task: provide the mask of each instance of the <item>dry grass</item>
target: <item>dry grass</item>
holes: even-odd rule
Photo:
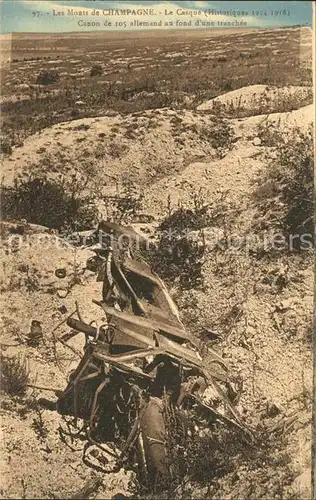
[[[307,242],[312,243],[313,227],[313,176],[314,168],[313,145],[313,132],[312,127],[306,134],[294,129],[290,138],[281,138],[266,126],[262,139],[271,146],[277,146],[276,156],[270,163],[264,173],[257,177],[257,188],[254,194],[254,201],[257,206],[259,217],[256,225],[258,229],[270,229],[279,230],[289,237],[296,238],[292,240],[294,245],[298,244],[298,248],[309,249]],[[273,135],[276,135],[277,143],[273,139]]]
[[[7,394],[12,396],[23,395],[26,391],[29,380],[29,370],[26,361],[19,356],[8,357],[1,355],[0,365],[1,381],[1,391],[3,391]]]
[[[84,185],[73,177],[68,183],[61,180],[51,181],[45,178],[29,174],[16,178],[14,187],[5,187],[1,189],[2,205],[2,215],[4,220],[13,218],[18,219],[25,219],[29,222],[42,225],[56,229],[65,229],[70,228],[79,229],[89,229],[97,221],[97,210],[93,196],[83,196],[82,193]]]
[[[110,109],[124,114],[163,107],[194,107],[201,102],[246,85],[257,84],[278,85],[311,85],[311,71],[300,67],[300,30],[283,29],[282,33],[274,31],[264,35],[264,42],[260,31],[250,31],[245,34],[230,32],[221,36],[212,32],[186,33],[185,38],[181,32],[165,38],[148,35],[136,36],[132,43],[125,39],[116,39],[106,34],[92,34],[86,39],[81,52],[73,56],[73,48],[78,46],[77,35],[68,36],[45,36],[45,51],[43,52],[43,37],[15,34],[13,41],[12,66],[3,73],[3,95],[4,101],[2,115],[3,132],[13,144],[20,143],[23,137],[55,123],[75,118],[104,115],[104,111]],[[38,85],[35,80],[40,72],[49,72],[57,70],[61,78],[50,85]],[[101,69],[95,77],[90,77],[91,63]],[[105,42],[107,50],[103,51]]]

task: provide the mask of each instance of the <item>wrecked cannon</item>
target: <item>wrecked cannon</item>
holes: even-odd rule
[[[58,398],[57,411],[64,415],[72,415],[76,427],[82,419],[87,442],[84,453],[84,462],[99,471],[117,470],[123,467],[130,467],[135,470],[141,483],[156,488],[164,488],[184,473],[185,454],[189,423],[193,421],[207,426],[218,420],[243,432],[247,439],[251,439],[251,434],[236,409],[235,404],[239,393],[229,379],[229,370],[223,359],[214,351],[205,347],[201,349],[195,339],[184,327],[180,319],[179,312],[164,283],[145,261],[134,256],[129,246],[125,246],[123,256],[119,245],[115,245],[115,236],[129,232],[120,226],[104,224],[102,230],[108,229],[111,234],[111,245],[96,248],[103,279],[102,296],[101,301],[94,301],[103,309],[106,319],[105,325],[98,327],[85,323],[81,318],[69,317],[67,322],[73,333],[82,332],[86,339],[83,357],[77,367],[70,375],[68,385]]]

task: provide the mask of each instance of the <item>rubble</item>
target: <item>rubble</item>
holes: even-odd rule
[[[79,319],[74,318],[74,313],[68,316],[67,323],[73,330],[84,333],[86,339],[83,357],[70,378],[67,387],[57,400],[57,411],[63,415],[73,415],[75,428],[79,418],[84,419],[87,444],[83,461],[93,468],[107,472],[119,469],[137,449],[139,435],[143,441],[155,438],[155,434],[147,435],[145,430],[153,425],[146,418],[151,418],[161,433],[167,438],[167,431],[177,435],[177,427],[167,430],[170,423],[157,415],[155,408],[168,408],[168,412],[183,412],[183,403],[199,426],[207,427],[209,421],[221,420],[224,424],[244,430],[245,439],[253,439],[250,429],[234,406],[237,395],[230,382],[228,367],[223,359],[213,350],[204,346],[203,354],[207,359],[206,367],[194,338],[184,327],[179,317],[179,313],[163,282],[140,257],[132,259],[130,255],[135,241],[136,233],[130,228],[102,221],[98,226],[104,237],[102,248],[92,246],[97,255],[102,251],[103,280],[101,301],[94,300],[104,311],[106,320],[102,326],[89,325],[82,320],[82,314],[77,305],[76,311]],[[170,471],[165,466],[169,456],[166,446],[156,448],[145,448],[144,463],[148,472],[144,475],[143,468],[139,469],[140,479],[152,485],[163,479],[164,482],[171,480]],[[112,441],[117,441],[108,428],[111,422],[116,422],[118,437],[123,438],[126,444],[119,452],[114,450]],[[65,343],[74,335],[70,334],[57,339]],[[119,244],[123,236],[130,238],[123,248]],[[130,421],[130,412],[133,407],[133,416]],[[172,460],[176,461],[180,458],[174,455]],[[121,419],[126,423],[121,427]],[[143,428],[143,418],[147,422]],[[97,451],[92,456],[92,449]],[[155,433],[154,426],[150,432]],[[160,463],[162,455],[165,459]]]

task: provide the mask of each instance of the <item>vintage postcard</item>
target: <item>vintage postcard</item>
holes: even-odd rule
[[[313,51],[314,2],[273,1],[1,0],[1,261],[1,499],[108,499],[112,498],[242,500],[314,500],[313,482],[315,463],[312,453],[313,391],[314,132]]]

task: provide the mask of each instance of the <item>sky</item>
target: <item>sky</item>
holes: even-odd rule
[[[240,1],[236,0],[224,1],[182,1],[118,0],[114,1],[104,0],[0,0],[1,16],[1,33],[22,32],[56,32],[95,31],[155,29],[177,29],[238,27],[278,27],[296,25],[312,26],[312,1]],[[152,8],[153,12],[148,15],[140,10]],[[145,22],[157,23],[153,26],[140,25]],[[107,12],[111,8],[120,15]]]

